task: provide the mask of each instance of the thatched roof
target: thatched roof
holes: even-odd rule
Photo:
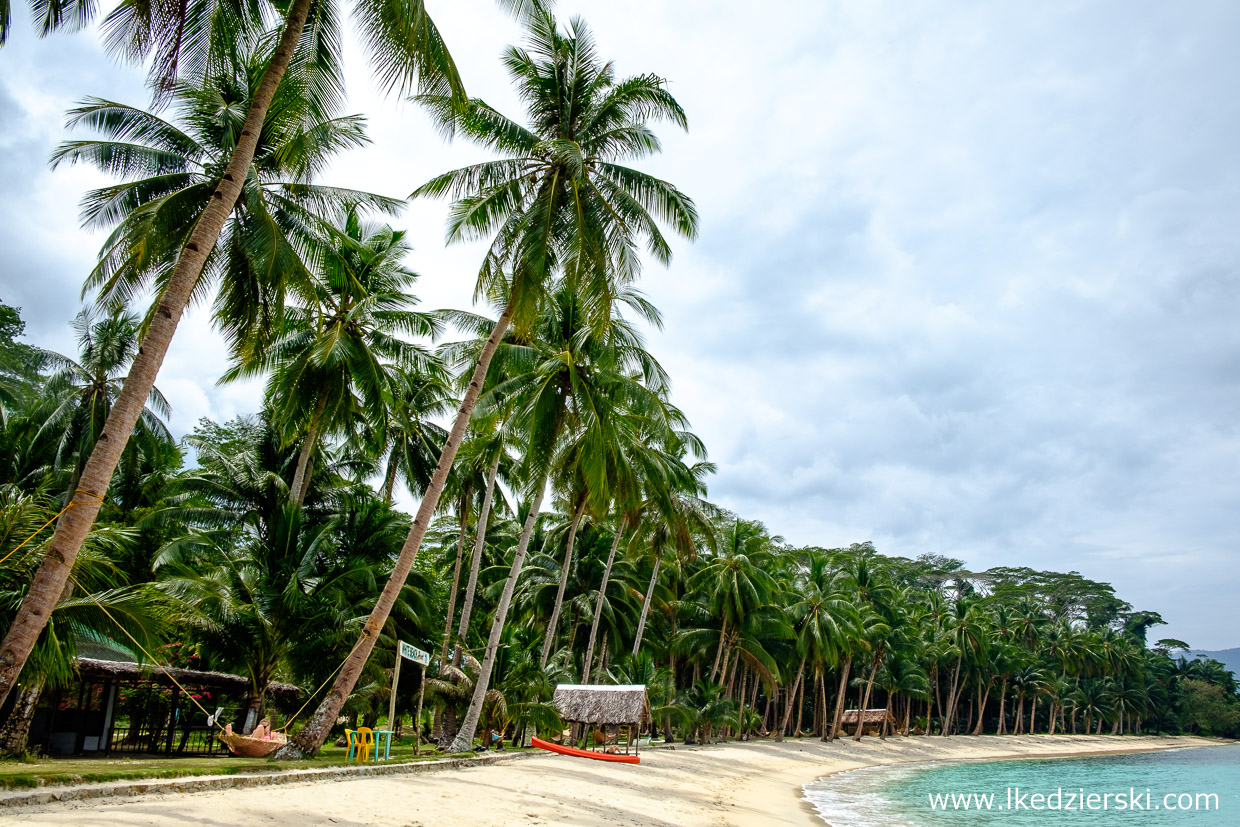
[[[245,693],[249,690],[249,679],[236,675],[212,671],[201,671],[170,667],[158,668],[151,665],[125,661],[114,661],[89,658],[77,658],[75,662],[79,675],[86,680],[151,681],[167,686],[174,686],[168,673],[186,688],[195,687],[210,688]],[[296,700],[302,693],[302,689],[287,683],[272,682],[268,685],[267,693],[281,701]]]
[[[894,718],[886,708],[876,708],[872,709],[866,709],[864,713],[864,723],[877,725],[886,721],[892,723],[896,722]],[[841,723],[854,725],[858,722],[859,710],[855,709],[850,709],[843,712],[841,718]]]
[[[639,724],[648,719],[650,709],[645,685],[558,685],[555,690],[552,702],[564,721],[602,725],[616,725]]]

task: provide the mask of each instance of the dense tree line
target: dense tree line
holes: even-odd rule
[[[640,682],[650,686],[657,730],[667,738],[857,737],[856,727],[841,724],[843,709],[886,708],[895,719],[881,734],[1126,733],[1179,732],[1240,736],[1240,699],[1235,678],[1214,661],[1181,657],[1182,641],[1145,641],[1160,616],[1132,610],[1108,585],[1070,574],[1007,567],[972,573],[949,557],[892,558],[865,544],[838,549],[792,547],[761,525],[724,512],[704,499],[709,462],[685,463],[686,448],[705,453],[687,431],[667,428],[655,444],[648,411],[626,411],[629,443],[614,446],[594,500],[582,456],[589,438],[572,395],[565,423],[544,466],[527,462],[533,400],[557,379],[554,355],[566,346],[562,303],[538,339],[506,343],[434,525],[428,542],[344,713],[372,725],[385,710],[396,638],[420,642],[439,656],[430,673],[425,734],[449,748],[468,714],[517,553],[528,555],[515,583],[474,725],[519,736],[529,727],[556,728],[550,696],[556,682]],[[205,420],[176,443],[153,410],[113,480],[101,519],[77,565],[78,579],[151,648],[172,640],[191,648],[199,665],[249,676],[256,709],[273,679],[318,687],[349,651],[408,530],[409,518],[392,507],[394,479],[416,495],[425,485],[442,430],[427,419],[452,402],[452,364],[472,348],[468,340],[419,354],[420,383],[406,370],[389,378],[411,392],[381,439],[363,407],[340,415],[315,443],[303,495],[294,494],[309,429],[288,437],[274,403],[294,404],[282,391],[263,412],[221,424]],[[138,327],[133,317],[85,312],[75,321],[83,351],[72,360],[23,343],[18,312],[4,306],[4,446],[0,548],[7,552],[60,509],[88,445],[93,413],[114,391],[105,378],[121,369]],[[82,595],[70,595],[24,673],[21,710],[31,710],[43,687],[68,684],[77,646],[110,646],[123,658],[141,655]],[[1,567],[9,615],[46,546],[48,528]],[[529,474],[548,479],[554,507],[535,512]],[[19,716],[11,716],[4,746],[18,751]],[[621,395],[599,393],[600,405]]]
[[[481,729],[510,734],[559,726],[548,699],[556,682],[635,682],[649,686],[658,730],[669,739],[864,735],[845,726],[846,709],[887,708],[893,716],[879,734],[1184,731],[1239,735],[1237,684],[1217,663],[1174,658],[1179,641],[1145,642],[1158,614],[1134,611],[1107,586],[1075,575],[1006,568],[970,573],[954,558],[887,558],[865,543],[843,549],[793,548],[758,523],[724,512],[705,499],[712,466],[640,331],[663,320],[635,286],[644,257],[670,263],[669,232],[692,240],[698,213],[687,195],[635,165],[660,149],[658,124],[688,128],[685,114],[657,75],[616,76],[581,20],[562,27],[540,3],[510,2],[528,31],[502,58],[527,110],[514,119],[465,94],[447,49],[418,3],[359,2],[358,16],[383,82],[410,91],[445,134],[477,143],[496,158],[432,178],[410,196],[450,198],[449,240],[487,240],[475,293],[495,314],[419,308],[404,233],[389,223],[403,201],[314,182],[334,156],[367,143],[364,117],[344,114],[338,29],[330,7],[298,0],[286,7],[198,5],[192,32],[165,38],[174,10],[123,2],[110,19],[112,44],[166,59],[153,62],[157,108],[87,97],[68,117],[76,136],[54,151],[53,164],[88,163],[118,180],[84,196],[84,223],[109,230],[75,324],[81,352],[70,358],[20,341],[21,317],[10,307],[0,317],[0,545],[5,639],[0,652],[0,702],[18,690],[2,738],[16,752],[41,689],[71,680],[73,653],[88,642],[127,654],[176,640],[206,665],[248,676],[256,712],[275,678],[322,690],[287,754],[316,752],[343,715],[376,720],[390,684],[395,639],[423,641],[436,651],[425,730],[446,749],[470,749]],[[229,423],[203,422],[179,443],[167,432],[167,405],[153,381],[181,313],[193,298],[208,300],[233,362],[221,381],[260,377],[267,384],[263,410]],[[421,503],[412,517],[393,508],[399,486]]]

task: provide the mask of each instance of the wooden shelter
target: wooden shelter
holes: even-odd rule
[[[861,710],[855,709],[848,709],[843,712],[841,718],[841,726],[850,731],[855,731],[859,719],[863,721],[863,734],[872,735],[879,735],[884,724],[895,724],[895,718],[887,708],[871,708],[864,710],[863,718]]]
[[[623,754],[637,753],[637,741],[643,729],[650,721],[650,705],[645,685],[557,685],[551,702],[565,722],[583,727],[583,739],[593,747],[602,746],[609,752],[606,742],[609,731],[618,735],[621,727],[627,730]],[[602,745],[597,743],[596,732],[603,734]]]
[[[218,728],[209,722],[194,701],[210,711],[221,710],[220,724],[230,722],[243,729],[251,716],[250,682],[246,677],[225,673],[81,657],[74,660],[78,679],[68,688],[45,691],[32,719],[28,743],[48,754],[112,753],[123,752],[173,756],[206,755],[225,751],[214,735]],[[272,682],[265,694],[279,705],[292,705],[303,692],[291,684]]]

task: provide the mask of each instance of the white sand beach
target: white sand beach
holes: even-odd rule
[[[1188,737],[1040,736],[1012,737],[919,737],[826,744],[811,739],[652,750],[643,755],[640,767],[541,754],[505,764],[423,775],[398,775],[314,784],[297,784],[196,793],[64,803],[0,813],[0,825],[50,825],[58,827],[177,825],[216,827],[223,825],[338,825],[472,825],[549,824],[604,825],[680,825],[821,824],[802,797],[801,786],[830,773],[872,765],[939,760],[1046,756],[1151,750],[1211,745],[1217,741]]]

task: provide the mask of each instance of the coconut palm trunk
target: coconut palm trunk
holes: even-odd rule
[[[1005,677],[1001,684],[999,699],[998,724],[996,734],[1001,735],[1006,734],[1005,710],[1006,693],[1008,681]]]
[[[639,652],[653,597],[653,593],[656,585],[661,565],[661,558],[656,558],[651,577],[645,597],[640,615],[632,652],[636,656]]]
[[[865,713],[868,708],[875,676],[879,665],[880,657],[876,656],[873,662],[871,670],[868,677],[864,694],[860,705],[858,719],[858,725],[853,740],[859,743],[862,739],[865,721]]]
[[[595,607],[586,653],[583,683],[589,684],[592,674],[592,660],[606,591],[617,551],[623,534],[618,527],[613,541],[605,567]]]
[[[343,666],[332,687],[302,731],[277,752],[277,757],[282,759],[312,756],[321,748],[371,653],[405,582],[437,506],[482,388],[486,374],[499,343],[511,320],[512,308],[507,306],[501,314],[483,348],[433,476],[427,487],[418,511],[392,572],[375,606],[365,624],[358,642]]]
[[[983,732],[984,712],[988,701],[991,688],[991,684],[987,682],[984,692],[979,682],[978,693],[977,720],[976,725],[972,732],[973,735],[980,736]]]
[[[557,630],[573,556],[575,541],[585,508],[584,498],[573,513],[553,611],[547,629],[540,657],[540,668],[545,668],[555,641]]]
[[[499,466],[503,455],[500,451],[489,468],[483,502],[478,520],[477,531],[472,553],[470,571],[463,603],[460,621],[458,628],[458,639],[461,645],[453,651],[452,666],[459,667],[472,613],[487,528],[492,506],[494,490]]]
[[[776,734],[775,741],[782,741],[786,730],[791,722],[791,718],[793,711],[793,704],[787,702],[782,721],[779,724]],[[794,700],[803,678],[806,658],[802,657],[796,676],[789,692],[789,698]]]
[[[390,453],[387,464],[383,487],[383,496],[384,502],[388,505],[392,505],[394,501],[394,489],[398,471],[397,454],[398,449],[394,447]]]
[[[30,728],[45,682],[41,676],[38,680],[21,685],[14,706],[0,731],[0,754],[20,757],[25,755]]]
[[[489,686],[502,634],[516,584],[520,576],[531,538],[536,525],[544,493],[545,481],[539,481],[511,566],[509,574],[497,605],[487,645],[466,717],[450,748],[450,752],[465,752],[472,749],[474,736],[480,717],[482,708]]]
[[[839,689],[837,696],[832,727],[828,741],[837,739],[843,711],[843,707],[846,699],[846,694],[847,682],[851,664],[851,656],[846,657],[842,670]]]
[[[941,735],[946,736],[950,735],[957,716],[957,708],[959,700],[960,678],[962,663],[962,656],[958,656],[957,662],[952,672],[952,680],[948,696],[948,700],[944,710],[944,717]]]
[[[467,515],[468,511],[466,502],[462,501],[461,506],[460,524],[458,532],[458,538],[456,560],[454,564],[452,582],[449,594],[440,658],[440,665],[447,662],[448,647],[451,639],[451,630],[455,614],[455,609],[464,549],[467,524]]]
[[[711,682],[716,681],[721,660],[727,638],[728,628],[727,618],[725,616],[722,625],[719,642],[711,672]]]
[[[320,395],[299,453],[294,477],[289,490],[298,506],[302,505],[308,490],[311,471],[311,461],[318,438],[327,401],[326,395]]]
[[[210,202],[197,221],[169,279],[158,300],[148,328],[119,395],[86,464],[68,511],[57,525],[46,555],[0,647],[0,705],[4,704],[63,591],[68,575],[92,526],[126,444],[144,408],[181,317],[188,304],[209,255],[215,245],[239,197],[251,167],[268,109],[301,37],[312,0],[294,0],[288,8],[283,31],[251,102],[235,148]]]

